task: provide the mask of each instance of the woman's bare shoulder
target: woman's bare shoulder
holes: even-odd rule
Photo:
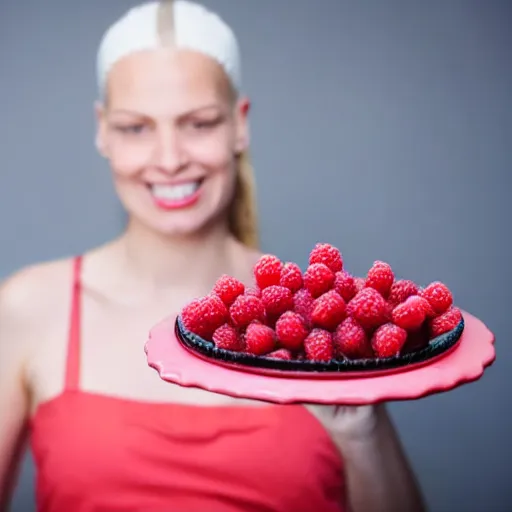
[[[23,320],[45,311],[69,289],[72,278],[71,270],[72,258],[63,258],[58,260],[48,261],[30,265],[14,272],[0,283],[0,322],[10,320]]]
[[[45,339],[45,334],[52,328],[59,313],[60,307],[69,295],[71,288],[71,260],[66,258],[61,260],[41,263],[28,266],[17,271],[6,278],[0,285],[0,373],[13,372],[22,374],[31,355],[37,350],[41,350],[41,345]]]

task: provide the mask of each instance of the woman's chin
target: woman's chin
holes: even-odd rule
[[[210,228],[215,225],[218,216],[208,216],[190,215],[190,214],[183,218],[165,219],[153,219],[145,224],[148,229],[161,236],[172,238],[184,238],[196,236],[206,232]]]
[[[132,212],[130,216],[133,222],[145,230],[167,237],[188,237],[204,233],[218,224],[224,223],[227,209],[229,204],[229,199],[221,197],[206,201],[199,201],[192,205],[171,209],[155,208],[154,205],[146,205],[143,209],[141,204],[127,209]]]

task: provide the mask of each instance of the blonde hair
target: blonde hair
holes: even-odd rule
[[[257,208],[255,177],[248,150],[237,156],[236,177],[234,196],[229,209],[228,216],[229,228],[234,237],[243,244],[254,249],[259,249],[260,242],[259,235],[259,226]],[[173,0],[161,0],[158,7],[157,24],[158,37],[161,45],[167,47],[172,47],[174,43],[174,25]],[[234,98],[238,97],[233,87]]]
[[[259,228],[255,179],[253,167],[249,156],[249,152],[245,151],[237,158],[236,180],[234,196],[229,211],[229,228],[231,232],[240,242],[249,247],[255,249],[259,249],[260,245]]]

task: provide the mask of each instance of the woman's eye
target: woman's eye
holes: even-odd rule
[[[219,124],[219,119],[212,119],[214,120],[209,120],[193,121],[193,127],[198,130],[202,130],[210,128],[212,128],[218,124]]]
[[[145,125],[140,124],[140,125],[119,126],[117,129],[123,133],[130,134],[138,134],[142,132],[145,128]]]

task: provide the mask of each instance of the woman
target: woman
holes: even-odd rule
[[[240,94],[238,47],[233,33],[220,18],[196,4],[178,1],[147,4],[132,10],[109,29],[99,50],[98,71],[101,99],[97,107],[97,149],[110,163],[117,193],[130,218],[122,236],[79,257],[40,264],[22,270],[3,282],[0,294],[0,476],[3,501],[7,502],[24,441],[29,432],[37,469],[37,501],[39,511],[105,511],[116,510],[202,512],[255,511],[415,511],[423,510],[420,494],[384,407],[341,408],[308,406],[275,406],[164,384],[147,365],[142,351],[149,327],[168,314],[177,313],[190,298],[207,293],[219,275],[227,272],[250,284],[252,267],[259,256],[251,170],[249,165],[248,100]]]

